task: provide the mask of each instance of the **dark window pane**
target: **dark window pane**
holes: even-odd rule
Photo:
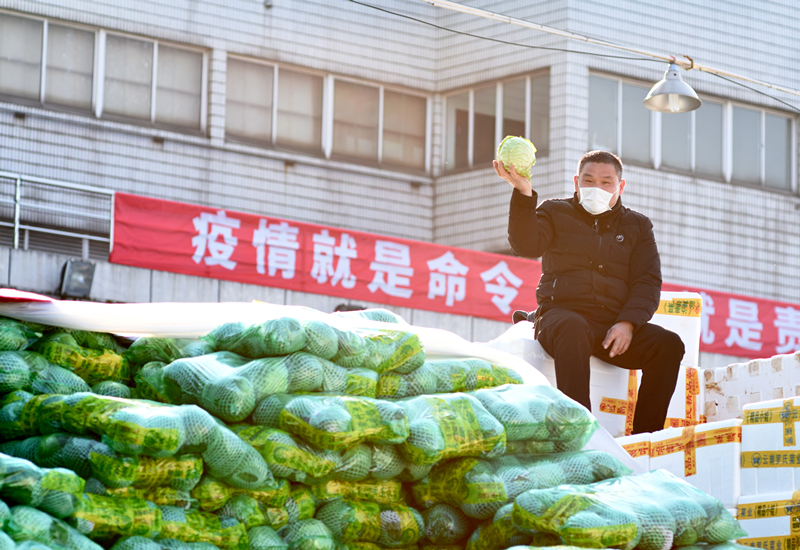
[[[695,169],[698,174],[719,177],[723,176],[723,108],[722,104],[704,101],[702,106],[695,111]]]
[[[732,130],[733,148],[732,157],[733,163],[732,180],[751,183],[760,183],[761,165],[761,112],[755,110],[738,107],[733,107],[733,126]]]
[[[618,81],[596,76],[590,76],[589,83],[588,146],[589,150],[602,150],[617,152],[617,113]]]

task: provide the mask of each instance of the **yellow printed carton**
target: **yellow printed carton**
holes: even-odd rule
[[[781,493],[787,489],[800,487],[800,444],[798,444],[798,435],[800,416],[800,397],[778,399],[748,404],[743,407],[741,470],[742,495],[755,495]]]
[[[737,512],[738,519],[742,528],[748,533],[745,538],[738,539],[738,543],[759,548],[767,548],[777,550],[792,550],[797,548],[800,543],[800,491],[784,491],[778,493],[742,496],[739,501]]]

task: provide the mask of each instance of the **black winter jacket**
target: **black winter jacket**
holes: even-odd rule
[[[537,207],[537,194],[528,197],[514,190],[511,198],[508,231],[510,245],[516,255],[527,258],[542,258],[542,273],[536,292],[538,305],[536,319],[553,306],[564,307],[601,320],[630,321],[636,328],[650,320],[658,307],[662,280],[660,261],[651,221],[644,215],[623,206],[620,199],[610,211],[594,217],[579,205],[577,194],[571,198],[547,200]]]

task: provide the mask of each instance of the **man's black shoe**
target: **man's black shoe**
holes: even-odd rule
[[[513,312],[512,317],[513,324],[515,324],[522,321],[527,321],[529,313],[526,311],[521,310],[517,310]]]

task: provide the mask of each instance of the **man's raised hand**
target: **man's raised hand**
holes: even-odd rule
[[[532,196],[532,189],[530,180],[527,178],[518,174],[512,164],[509,165],[509,170],[505,170],[504,164],[494,159],[493,163],[494,169],[498,176],[505,180],[522,194],[528,196]]]

